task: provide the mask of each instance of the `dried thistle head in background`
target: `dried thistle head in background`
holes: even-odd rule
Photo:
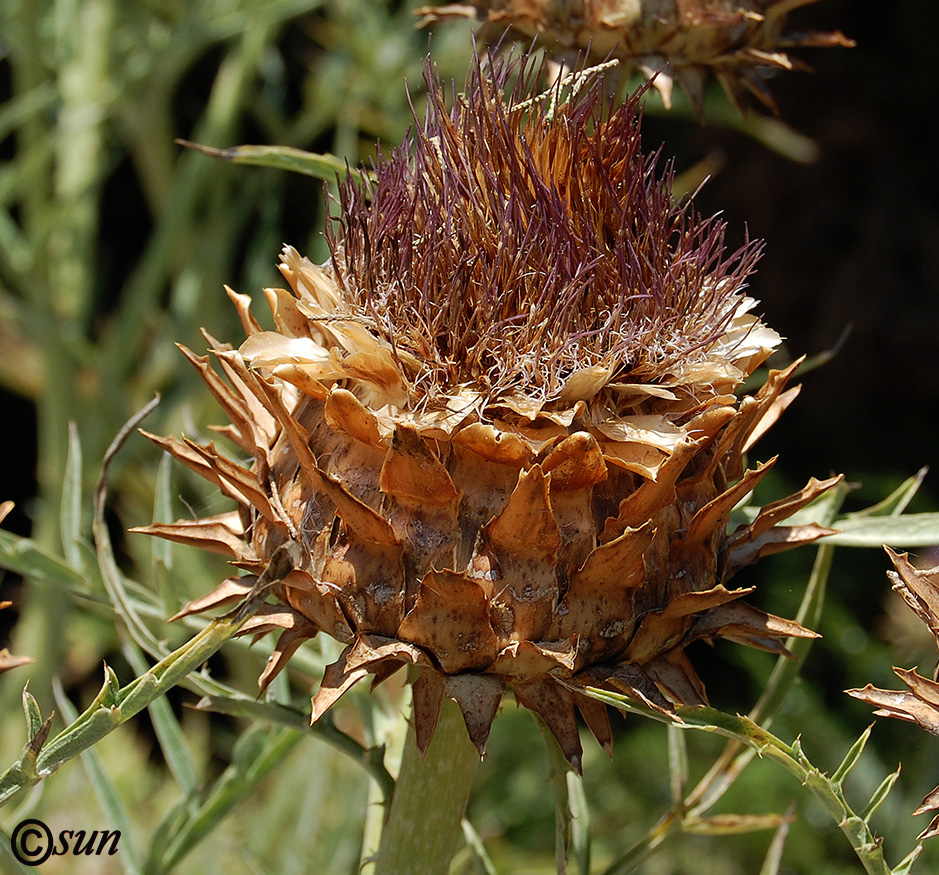
[[[614,110],[604,103],[602,82],[565,100],[558,87],[539,97],[545,81],[527,60],[513,67],[498,60],[473,68],[465,92],[449,101],[428,68],[428,113],[411,138],[376,166],[372,183],[343,182],[338,217],[328,236],[332,258],[318,267],[287,246],[280,268],[291,289],[266,290],[276,330],[264,332],[249,312],[247,296],[232,293],[248,338],[236,349],[208,338],[224,380],[205,357],[186,352],[232,422],[225,432],[251,463],[234,462],[210,444],[150,437],[233,499],[237,510],[219,517],[148,526],[142,531],[223,553],[249,575],[230,579],[180,613],[204,611],[246,593],[285,543],[301,558],[244,632],[282,634],[260,684],[266,685],[303,641],[324,632],[347,645],[313,697],[314,721],[354,684],[371,674],[378,683],[405,665],[415,666],[414,711],[418,746],[429,745],[443,696],[455,699],[480,753],[507,686],[518,702],[543,716],[571,764],[581,761],[576,710],[605,748],[612,738],[605,708],[582,692],[592,686],[628,692],[660,710],[706,702],[704,687],[685,652],[692,641],[723,638],[781,654],[785,637],[814,635],[796,623],[767,614],[742,600],[753,588],[727,588],[736,571],[763,555],[813,540],[829,531],[814,525],[786,526],[784,520],[838,481],[811,481],[801,492],[763,508],[752,522],[728,533],[729,514],[773,465],[773,460],[746,471],[745,455],[796,394],[785,387],[796,366],[772,372],[756,395],[740,399],[732,393],[775,349],[780,337],[751,313],[757,303],[744,292],[760,247],[749,240],[728,252],[725,225],[671,198],[671,172],[641,150],[637,98]]]
[[[923,677],[913,670],[895,668],[894,672],[907,687],[907,691],[893,691],[876,688],[869,684],[862,689],[847,690],[847,694],[877,707],[876,715],[896,718],[916,724],[934,735],[939,735],[939,683],[935,677],[931,680]],[[906,603],[927,626],[934,637],[939,649],[939,566],[926,569],[917,569],[910,562],[907,554],[897,554],[888,547],[887,551],[896,570],[888,573],[893,589],[900,594]],[[914,815],[939,809],[939,786],[925,797]],[[918,838],[922,840],[939,835],[939,816],[936,816]]]
[[[787,13],[818,0],[475,0],[419,9],[425,24],[454,17],[471,17],[484,22],[481,37],[490,42],[501,40],[507,28],[514,37],[530,41],[535,38],[551,52],[587,52],[593,60],[614,56],[652,80],[668,108],[675,80],[687,93],[700,116],[703,110],[705,82],[709,73],[715,75],[738,108],[743,109],[748,91],[775,112],[775,105],[765,82],[771,73],[805,66],[788,54],[790,48],[813,46],[851,46],[855,43],[840,33],[789,33],[786,28]]]

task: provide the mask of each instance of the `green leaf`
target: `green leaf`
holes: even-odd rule
[[[350,166],[336,155],[313,153],[292,147],[276,146],[242,145],[221,149],[206,146],[180,139],[177,143],[206,155],[236,164],[250,165],[290,171],[332,182],[338,177],[343,178],[347,173],[360,182],[371,176]]]
[[[899,776],[901,769],[898,765],[897,770],[886,777],[874,792],[870,800],[863,810],[860,815],[864,822],[868,823],[870,819],[880,807],[886,799]]]
[[[549,772],[548,778],[553,789],[555,824],[555,858],[556,872],[564,874],[567,870],[568,848],[571,842],[572,828],[572,815],[570,807],[567,774],[570,768],[554,736],[541,717],[533,714],[537,726],[546,749]]]
[[[60,524],[62,545],[65,558],[69,565],[85,575],[84,556],[78,545],[82,539],[82,522],[81,518],[82,496],[82,458],[80,440],[75,422],[70,422],[68,432],[68,451],[62,493],[62,499],[60,513]]]
[[[688,761],[687,746],[684,733],[675,726],[667,726],[668,755],[672,801],[676,806],[681,804],[685,797],[688,778]]]
[[[759,875],[778,875],[782,860],[783,851],[791,823],[794,818],[795,808],[795,803],[792,803],[786,811],[785,820],[778,827],[762,864]]]
[[[898,547],[918,547],[934,545],[939,542],[939,512],[894,516],[860,517],[846,517],[835,521],[833,525],[839,532],[825,538],[825,544],[833,546],[868,547],[880,547],[887,545]]]
[[[304,736],[300,733],[281,727],[256,725],[248,728],[236,742],[232,762],[212,787],[202,805],[193,817],[185,819],[162,859],[163,871],[169,871],[210,832],[215,829],[232,809],[251,794],[257,785],[293,748]]]
[[[198,773],[182,729],[165,697],[160,697],[149,704],[148,710],[158,742],[169,769],[184,795],[188,797],[196,793],[199,783]],[[136,673],[141,676],[149,668],[143,655],[135,645],[130,643],[123,648],[124,655]]]
[[[479,834],[465,817],[461,822],[464,838],[469,849],[474,863],[485,875],[498,875],[496,868],[487,851]]]
[[[108,775],[102,759],[92,747],[81,752],[81,760],[91,786],[105,819],[107,828],[119,830],[121,835],[121,861],[126,875],[137,875],[141,873],[139,853],[134,838],[129,811],[124,804],[114,783]],[[54,692],[57,706],[65,721],[72,723],[77,719],[78,713],[65,694],[59,682],[54,679]]]
[[[195,707],[200,710],[210,711],[248,719],[266,721],[307,734],[314,735],[360,764],[380,786],[385,799],[390,799],[396,783],[384,764],[384,751],[382,747],[365,747],[356,740],[335,727],[330,711],[312,725],[307,714],[274,702],[261,702],[241,696],[205,696]]]
[[[166,650],[142,620],[134,604],[128,596],[123,575],[119,568],[113,551],[109,529],[105,517],[108,484],[107,480],[114,458],[127,439],[140,423],[159,403],[160,399],[157,395],[124,424],[109,446],[105,454],[95,490],[94,505],[94,514],[92,526],[96,552],[103,582],[109,598],[117,614],[121,618],[133,640],[145,650],[154,655],[162,655]]]
[[[830,780],[832,784],[841,787],[846,777],[856,764],[862,754],[873,728],[873,724],[871,724],[851,747],[839,766],[832,775]]]
[[[27,867],[14,857],[11,849],[12,839],[4,831],[0,830],[0,836],[2,836],[2,840],[0,840],[0,869],[6,873],[17,873],[17,875],[33,875],[38,869]]]
[[[901,515],[921,486],[928,471],[928,467],[923,467],[913,476],[904,481],[897,489],[886,498],[876,504],[862,510],[845,515],[849,518],[860,518],[880,516],[897,516]]]
[[[30,740],[34,739],[40,730],[43,724],[43,720],[37,700],[24,688],[22,695],[22,702],[26,719],[27,733],[27,739]]]
[[[165,522],[173,519],[172,496],[172,456],[167,452],[163,452],[158,468],[155,487],[153,522]],[[152,554],[155,561],[161,562],[164,567],[171,570],[173,566],[172,542],[168,539],[152,538]]]
[[[583,777],[569,770],[567,776],[568,801],[571,817],[571,855],[578,868],[580,875],[589,875],[591,858],[591,837],[589,808],[585,794]]]
[[[86,577],[59,557],[51,553],[30,538],[15,535],[0,529],[0,566],[21,575],[34,578],[62,588],[84,592],[89,588]]]
[[[55,89],[51,82],[43,82],[27,91],[6,100],[0,107],[0,140],[4,139],[13,131],[31,118],[55,103],[57,97]]]
[[[923,851],[924,847],[920,842],[898,865],[891,870],[891,875],[909,875],[913,865]]]
[[[165,811],[158,824],[151,834],[145,870],[149,874],[163,871],[160,861],[164,859],[173,841],[197,809],[197,801],[181,796]]]
[[[682,825],[684,831],[697,834],[712,835],[736,835],[771,829],[778,829],[792,821],[791,815],[768,814],[762,815],[747,815],[727,814],[700,818],[690,818],[685,820]]]

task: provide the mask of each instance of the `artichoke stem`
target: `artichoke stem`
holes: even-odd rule
[[[422,761],[414,736],[413,721],[410,727],[390,811],[375,862],[374,875],[446,875],[461,834],[461,823],[479,760],[479,754],[469,739],[459,708],[452,700],[445,699],[441,708],[433,739]]]

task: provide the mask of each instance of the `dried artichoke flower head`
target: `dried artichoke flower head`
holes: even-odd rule
[[[708,73],[714,74],[732,100],[742,111],[748,91],[775,112],[775,105],[765,80],[776,72],[805,66],[786,52],[791,48],[814,46],[854,46],[854,42],[840,33],[791,33],[786,29],[788,13],[818,0],[473,0],[469,2],[424,7],[419,10],[425,24],[456,17],[468,17],[483,21],[481,38],[493,43],[502,40],[507,28],[512,36],[528,41],[536,39],[552,53],[587,52],[594,58],[615,57],[640,70],[658,89],[667,108],[670,104],[674,82],[678,81],[701,116]]]
[[[771,372],[762,390],[741,400],[732,393],[780,342],[755,314],[744,287],[759,254],[756,242],[725,252],[725,226],[670,197],[671,172],[641,152],[637,97],[614,111],[604,104],[600,82],[565,102],[557,91],[534,101],[543,80],[528,60],[514,67],[497,60],[473,69],[465,91],[449,104],[429,68],[427,116],[407,142],[376,164],[372,183],[343,182],[340,215],[328,236],[332,259],[320,267],[285,247],[280,268],[291,289],[266,290],[276,329],[263,332],[248,310],[248,297],[231,292],[248,338],[238,349],[209,340],[226,383],[205,358],[186,351],[232,422],[226,432],[253,462],[237,465],[208,444],[152,438],[235,500],[238,509],[218,517],[149,526],[142,531],[221,552],[247,572],[184,607],[181,616],[245,595],[285,543],[299,557],[244,633],[281,632],[260,682],[263,689],[301,643],[322,631],[347,645],[313,698],[313,720],[369,673],[379,682],[406,664],[416,667],[413,691],[417,744],[429,745],[443,696],[456,700],[481,754],[504,690],[544,718],[575,767],[581,755],[575,708],[604,747],[612,743],[606,709],[581,691],[588,686],[624,691],[668,713],[676,703],[705,703],[705,691],[684,650],[694,640],[724,638],[782,654],[784,637],[813,635],[796,623],[769,615],[741,600],[751,590],[726,588],[735,571],[759,557],[826,534],[819,526],[784,526],[786,518],[836,481],[812,481],[802,492],[767,507],[746,527],[727,533],[728,514],[773,464],[744,471],[743,455],[795,394],[784,389],[795,367]]]

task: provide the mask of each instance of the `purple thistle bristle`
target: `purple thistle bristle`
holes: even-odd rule
[[[559,86],[535,99],[546,78],[528,59],[520,63],[476,62],[465,91],[447,103],[440,83],[429,66],[425,69],[428,97],[425,120],[402,146],[376,164],[374,181],[364,188],[349,176],[340,187],[341,213],[328,234],[334,272],[349,301],[397,350],[409,353],[422,363],[413,385],[429,397],[467,383],[486,392],[520,391],[545,401],[557,395],[569,375],[588,366],[602,366],[622,382],[656,382],[679,362],[700,353],[721,336],[740,304],[742,290],[760,254],[760,242],[748,240],[730,255],[724,251],[725,224],[717,218],[701,218],[689,202],[679,204],[672,196],[672,165],[658,172],[659,155],[641,152],[639,93],[613,111],[604,97],[602,79],[561,103]]]

